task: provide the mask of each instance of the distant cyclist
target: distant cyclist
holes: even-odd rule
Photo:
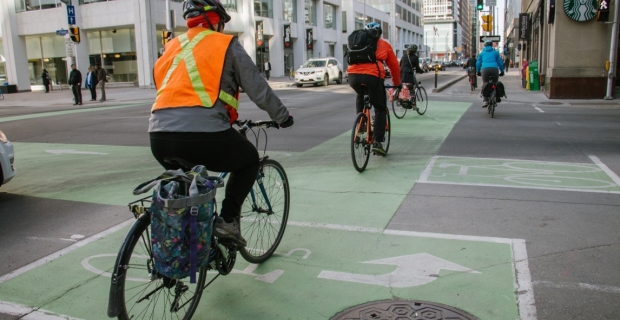
[[[493,43],[490,39],[484,42],[484,48],[478,57],[476,65],[477,75],[482,76],[483,86],[482,85],[483,91],[485,86],[488,82],[490,77],[492,76],[496,79],[498,79],[498,75],[503,77],[504,73],[504,65],[502,60],[498,52],[493,49]],[[486,108],[488,104],[488,97],[483,97],[483,108]]]
[[[477,62],[475,54],[473,56],[468,59],[464,67],[467,71],[468,75],[473,77],[473,80],[474,88],[477,88],[477,84],[476,65]]]
[[[259,156],[255,146],[230,125],[238,118],[239,87],[243,88],[249,98],[260,108],[266,111],[272,119],[284,127],[293,126],[293,118],[280,100],[274,93],[257,67],[235,36],[222,33],[227,22],[231,19],[219,0],[184,0],[183,13],[188,29],[187,33],[172,40],[165,45],[165,52],[157,61],[154,69],[157,97],[152,107],[149,128],[152,154],[165,169],[178,169],[180,160],[193,165],[204,165],[208,170],[218,172],[231,172],[226,188],[220,216],[215,222],[213,232],[219,237],[232,239],[238,246],[246,246],[246,242],[241,235],[238,221],[243,202],[251,190],[259,169]]]
[[[414,70],[421,75],[424,71],[419,65],[419,59],[417,55],[417,51],[418,49],[417,45],[413,44],[407,48],[407,54],[402,57],[399,64],[401,73],[400,72],[401,82],[404,83],[408,83],[415,84]]]
[[[401,84],[399,63],[390,44],[381,38],[382,30],[380,23],[372,22],[366,25],[365,29],[373,31],[378,38],[375,52],[376,62],[350,64],[347,70],[349,78],[349,84],[357,92],[356,105],[356,112],[359,113],[363,111],[364,104],[363,97],[366,92],[375,110],[375,120],[373,129],[375,142],[371,151],[384,156],[386,153],[382,143],[384,139],[386,124],[387,103],[386,102],[386,92],[384,84],[385,72],[381,62],[386,62],[392,76],[393,85],[398,86]]]

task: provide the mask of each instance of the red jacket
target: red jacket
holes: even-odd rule
[[[375,53],[377,61],[376,63],[364,63],[349,65],[346,71],[350,74],[365,74],[375,76],[384,79],[385,77],[385,72],[383,67],[380,62],[386,62],[392,76],[393,85],[397,86],[401,84],[399,63],[390,44],[382,39],[378,39],[377,48]]]

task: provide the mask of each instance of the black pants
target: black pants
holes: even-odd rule
[[[357,94],[356,103],[356,112],[359,113],[363,111],[364,103],[363,98],[365,94],[369,94],[370,101],[375,111],[375,120],[373,129],[374,133],[374,140],[378,142],[383,142],[385,134],[387,105],[386,104],[386,93],[384,85],[384,80],[374,76],[361,74],[349,74],[349,85],[354,89]]]
[[[48,82],[49,83],[44,83],[44,84],[46,91],[44,92],[49,93],[50,89],[50,83]]]
[[[74,97],[75,104],[81,104],[82,102],[82,97],[81,88],[79,84],[75,85],[72,85],[72,90]]]
[[[483,84],[482,88],[484,89],[485,85],[489,82],[489,77],[493,76],[497,82],[499,79],[499,69],[497,68],[483,68],[485,69],[481,69],[481,72]],[[488,97],[483,97],[483,102],[488,102]]]
[[[154,156],[163,167],[168,170],[175,170],[181,167],[178,163],[169,163],[175,159],[179,159],[191,165],[204,165],[209,171],[222,172],[231,172],[226,184],[225,197],[222,203],[221,216],[227,223],[240,216],[241,208],[255,181],[259,168],[259,156],[255,146],[237,131],[231,128],[225,131],[212,133],[192,132],[158,132],[150,133],[151,149]],[[191,168],[183,167],[185,171]]]
[[[267,80],[269,80],[270,76],[270,70],[265,70],[265,75]]]
[[[96,86],[92,85],[89,88],[91,95],[91,100],[96,100]]]

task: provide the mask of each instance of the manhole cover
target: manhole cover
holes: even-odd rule
[[[564,103],[560,102],[541,102],[538,104],[547,105],[561,105]]]
[[[409,319],[418,320],[478,320],[478,318],[462,310],[442,304],[422,301],[392,300],[383,300],[385,301],[372,302],[352,307],[341,312],[330,319],[333,320],[374,320],[378,319],[401,320]]]

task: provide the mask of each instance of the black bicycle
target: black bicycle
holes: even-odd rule
[[[496,92],[497,84],[497,80],[495,76],[490,76],[488,80],[487,86],[489,86],[490,85],[492,89],[490,95],[488,99],[488,103],[487,110],[488,108],[488,113],[491,114],[492,118],[494,118],[494,114],[497,104],[497,96],[496,98],[497,90]]]
[[[415,83],[408,87],[410,94],[410,99],[396,99],[396,98],[392,100],[392,109],[394,114],[398,119],[402,119],[406,115],[407,110],[412,109],[416,110],[419,115],[423,115],[426,112],[428,104],[428,99],[427,94],[425,88],[421,84],[421,82],[417,80],[416,76],[416,72],[414,70],[414,81]]]
[[[237,250],[250,263],[260,263],[272,256],[283,237],[289,213],[290,197],[289,183],[283,167],[276,161],[268,158],[265,154],[267,142],[260,160],[260,169],[253,187],[243,205],[240,222],[242,235],[248,243],[248,247],[237,247],[233,241],[213,236],[208,265],[198,270],[196,283],[192,284],[183,279],[178,280],[168,278],[158,273],[155,267],[151,241],[149,208],[151,198],[147,197],[128,204],[136,220],[127,235],[118,254],[112,276],[109,299],[108,316],[120,319],[190,319],[196,310],[204,289],[220,276],[230,274],[235,263]],[[264,128],[279,127],[275,121],[237,122],[243,135],[255,128],[259,128],[259,135],[255,134],[257,147],[260,131],[265,132]],[[215,270],[219,273],[210,281],[206,282],[208,270]],[[194,166],[187,163],[180,163],[185,170]],[[222,182],[228,173],[221,173],[218,180]]]

